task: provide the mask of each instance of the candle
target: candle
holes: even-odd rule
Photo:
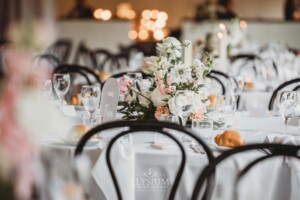
[[[186,67],[190,67],[192,66],[193,54],[193,46],[191,41],[189,40],[185,40],[184,43],[185,45],[183,49],[183,62]]]
[[[219,69],[222,71],[227,73],[228,72],[227,65],[227,45],[228,41],[227,34],[227,30],[225,25],[221,23],[219,26],[220,30],[220,33],[219,31],[218,35],[220,42],[219,49],[220,47],[219,54]]]

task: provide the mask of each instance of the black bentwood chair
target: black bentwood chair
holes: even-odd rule
[[[294,158],[300,159],[299,155],[300,151],[300,146],[291,145],[273,144],[255,144],[253,145],[249,145],[236,148],[226,151],[219,156],[214,159],[209,165],[204,168],[197,181],[193,193],[192,200],[199,200],[198,196],[206,180],[209,180],[210,177],[213,176],[217,166],[223,162],[223,161],[228,160],[237,154],[254,150],[259,150],[265,152],[265,155],[259,157],[249,163],[238,173],[234,183],[234,188],[237,188],[241,180],[253,167],[262,162],[275,157],[284,157],[286,156]],[[211,199],[212,186],[207,184],[206,194],[202,196],[201,200],[206,200]],[[235,200],[239,197],[236,190],[233,195],[233,199]]]
[[[50,46],[47,52],[54,55],[64,62],[64,63],[68,63],[67,62],[70,56],[73,44],[71,40],[67,39],[59,39],[59,40],[54,43],[54,44]]]
[[[241,74],[242,70],[243,70],[248,67],[251,67],[255,75],[258,76],[259,74],[259,72],[263,66],[265,67],[269,66],[267,60],[260,57],[260,56],[253,54],[240,54],[230,57],[230,58],[231,65],[237,64],[238,69],[237,73],[240,74]],[[271,69],[273,69],[276,76],[278,76],[278,69],[276,64],[272,59],[271,61]]]
[[[274,105],[275,100],[278,92],[284,88],[296,83],[300,82],[300,78],[295,78],[297,79],[293,79],[283,83],[276,88],[273,93],[269,102],[269,107],[268,105],[269,110],[272,110]],[[296,85],[292,90],[294,91],[298,91],[300,89],[300,85]]]
[[[227,74],[220,71],[214,70],[212,70],[207,76],[207,77],[212,79],[218,83],[221,87],[221,91],[222,95],[225,95],[226,91],[226,87],[225,86],[228,80],[229,76]],[[225,83],[222,81],[226,81],[226,83]]]
[[[96,73],[92,70],[86,67],[78,65],[64,64],[63,64],[54,69],[53,74],[56,73],[64,73],[77,74],[83,76],[89,85],[92,85],[93,83],[93,81],[91,81],[91,77],[92,78],[98,83],[101,85],[102,84],[99,78]]]
[[[123,72],[117,73],[112,75],[111,78],[115,78],[118,79],[124,76],[125,75],[129,74],[130,73],[141,73],[142,75],[142,77],[143,79],[152,77],[152,76],[151,74],[147,74],[142,71],[125,71],[127,72]]]
[[[137,134],[143,132],[143,131],[159,133],[166,136],[174,141],[180,149],[182,156],[181,162],[178,170],[176,176],[175,180],[170,192],[168,200],[173,200],[180,182],[186,163],[186,153],[184,148],[181,142],[175,137],[168,132],[171,130],[180,131],[181,133],[193,138],[201,145],[206,153],[209,162],[211,162],[214,158],[211,152],[206,144],[202,140],[195,136],[195,134],[191,132],[187,129],[179,125],[171,123],[165,122],[160,122],[138,121],[117,121],[115,122],[105,123],[94,128],[84,135],[80,140],[75,150],[75,157],[81,154],[85,145],[90,137],[96,134],[110,129],[122,128],[116,136],[112,138],[107,147],[106,155],[106,159],[108,166],[116,191],[119,200],[123,199],[118,181],[114,169],[113,169],[110,155],[112,147],[117,140],[123,136],[132,133]],[[124,130],[125,126],[129,129]]]
[[[49,65],[50,63],[51,71],[52,71],[58,66],[63,64],[63,62],[60,58],[53,54],[49,53],[42,53],[44,54],[40,54],[33,57],[33,61],[37,63],[38,65],[38,66],[42,67],[43,66],[43,62],[46,61]]]
[[[79,43],[74,56],[73,63],[78,65],[82,65],[86,66],[91,69],[95,69],[95,68],[97,65],[95,56],[92,50],[86,46],[84,42],[82,41]]]

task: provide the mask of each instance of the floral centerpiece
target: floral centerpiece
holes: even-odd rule
[[[208,57],[204,65],[200,60],[192,58],[192,43],[189,41],[180,42],[176,38],[168,37],[163,40],[162,43],[158,43],[157,46],[158,56],[152,56],[144,59],[143,71],[148,74],[148,78],[137,80],[125,75],[119,80],[120,88],[120,93],[124,96],[124,100],[118,103],[123,107],[119,110],[124,115],[123,119],[135,119],[140,120],[160,118],[161,114],[166,114],[171,113],[178,116],[174,98],[175,98],[176,91],[189,91],[194,95],[192,112],[188,115],[190,119],[197,118],[203,118],[206,111],[206,107],[210,104],[207,95],[201,90],[204,86],[204,79],[210,72],[212,68],[212,60]]]

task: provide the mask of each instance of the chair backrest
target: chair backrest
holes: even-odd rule
[[[114,60],[112,53],[105,49],[96,49],[94,50],[93,51],[93,55],[96,63],[95,68],[99,71],[105,71],[105,67],[109,62],[113,62]]]
[[[116,78],[116,79],[120,78],[129,73],[140,73],[142,74],[142,78],[145,79],[145,78],[149,78],[152,76],[149,74],[147,74],[141,71],[125,71],[127,72],[123,72],[117,73],[112,75],[111,78]]]
[[[212,79],[216,81],[221,87],[222,93],[222,95],[225,95],[226,91],[226,85],[229,78],[229,76],[225,73],[220,71],[214,70],[212,70],[207,76],[207,77]],[[225,83],[223,82],[226,81]]]
[[[78,65],[63,64],[54,69],[53,74],[56,73],[71,73],[78,74],[84,77],[87,82],[89,85],[93,84],[89,77],[90,76],[92,76],[101,86],[102,84],[97,74],[92,70],[86,67]]]
[[[54,44],[49,47],[48,52],[49,53],[56,56],[57,57],[65,63],[67,63],[70,56],[73,44],[71,40],[67,39],[59,39],[59,40],[54,43]]]
[[[280,156],[286,156],[295,157],[300,159],[299,154],[300,146],[291,145],[273,144],[256,144],[254,145],[249,145],[236,148],[227,151],[223,153],[219,156],[214,159],[209,165],[204,168],[197,180],[193,193],[192,200],[196,200],[199,199],[199,193],[207,180],[214,175],[216,169],[222,162],[231,158],[235,155],[241,153],[254,150],[261,150],[267,153],[266,154],[253,160],[244,167],[236,177],[235,184],[234,188],[236,188],[240,181],[245,175],[249,170],[259,163],[273,157]],[[213,188],[209,184],[206,189],[207,193],[201,197],[202,200],[206,200],[211,198],[211,193]],[[235,193],[234,196],[235,200],[237,197],[237,193]]]
[[[219,82],[220,87],[221,85],[222,95],[225,95],[226,91],[225,87],[221,80],[217,77],[210,74],[208,74],[207,77],[212,79],[216,81],[218,84]]]
[[[255,74],[255,75],[259,75],[259,71],[263,70],[259,67],[263,66],[267,67],[267,62],[259,56],[255,54],[240,54],[238,55],[237,55],[230,57],[230,61],[233,66],[233,63],[240,61],[239,67],[237,73],[237,74],[241,74],[242,70],[246,67],[248,67],[250,66],[253,70]],[[275,72],[275,75],[278,76],[278,69],[276,64],[273,59],[272,62],[272,66],[271,66]]]
[[[63,61],[55,55],[54,54],[46,53],[42,53],[44,54],[40,54],[33,57],[33,61],[39,66],[37,67],[43,67],[43,63],[41,62],[45,61],[50,65],[51,69],[48,69],[52,71],[51,72],[58,66],[63,64]],[[48,65],[47,67],[49,67]]]
[[[295,78],[297,79],[293,79],[283,83],[280,85],[274,90],[270,99],[268,109],[271,110],[273,109],[275,100],[278,92],[284,88],[293,84],[300,82],[300,78]],[[293,91],[297,91],[298,90],[300,86],[295,86],[297,87],[294,87]]]
[[[77,49],[74,56],[73,63],[78,65],[82,65],[86,66],[91,69],[95,69],[95,68],[97,65],[96,59],[93,51],[88,48],[84,43],[82,40],[78,45]]]
[[[171,123],[165,122],[160,122],[138,121],[116,121],[114,122],[106,123],[98,126],[92,129],[82,137],[77,146],[75,150],[75,157],[81,154],[85,145],[89,139],[94,135],[106,130],[112,129],[116,130],[116,128],[122,128],[116,136],[111,139],[108,145],[106,153],[106,159],[107,163],[117,194],[119,200],[121,200],[122,196],[121,192],[116,176],[115,171],[112,166],[111,161],[110,153],[113,145],[118,139],[125,135],[132,133],[142,133],[143,131],[152,132],[156,132],[165,135],[176,143],[180,150],[182,155],[181,163],[177,172],[175,180],[168,198],[171,200],[175,198],[176,191],[178,187],[185,167],[186,159],[186,155],[185,150],[182,144],[173,134],[169,133],[170,130],[180,131],[181,133],[191,137],[195,140],[202,146],[205,151],[210,163],[214,158],[207,145],[193,133],[187,129],[179,125]],[[124,127],[129,128],[124,131]]]

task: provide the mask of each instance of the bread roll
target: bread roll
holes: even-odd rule
[[[214,108],[218,105],[223,105],[224,103],[224,99],[220,96],[211,95],[208,97],[210,101],[210,105],[209,106],[210,108]]]
[[[81,95],[79,94],[74,95],[71,99],[70,104],[75,106],[79,106],[82,105],[81,99]]]
[[[245,81],[244,88],[244,89],[249,90],[253,90],[255,88],[255,84],[253,82],[249,81],[247,81],[246,83]]]
[[[245,141],[242,137],[238,131],[234,130],[227,130],[222,134],[220,134],[215,137],[215,143],[219,145],[220,146],[233,147],[237,147],[245,145]]]
[[[214,108],[216,105],[218,100],[218,96],[211,95],[209,96],[208,97],[210,101],[209,107]]]
[[[68,132],[66,136],[66,139],[72,141],[77,141],[81,139],[90,129],[88,126],[81,124],[77,125],[76,125],[71,128]]]
[[[77,98],[74,96],[73,96],[70,101],[70,104],[73,105],[77,105]]]

